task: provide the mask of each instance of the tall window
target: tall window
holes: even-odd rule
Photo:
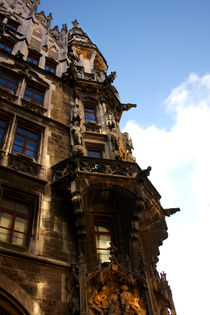
[[[11,53],[13,48],[13,44],[10,42],[4,39],[1,39],[0,44],[0,48],[1,48],[10,53]]]
[[[25,91],[24,98],[24,99],[28,100],[32,100],[37,102],[38,103],[42,105],[43,104],[44,96],[44,90],[41,89],[36,86],[31,84],[27,84]]]
[[[0,206],[0,241],[6,242],[21,246],[26,246],[28,239],[29,234],[30,214],[30,208],[29,204],[24,202],[21,200],[13,200],[12,198],[6,197],[2,199]]]
[[[91,122],[96,122],[96,111],[95,107],[93,107],[85,106],[84,111],[85,117],[85,121],[86,123]]]
[[[95,242],[96,248],[96,252],[102,263],[104,262],[108,262],[110,259],[110,250],[111,234],[110,223],[108,222],[94,222]]]
[[[56,72],[56,64],[48,60],[46,60],[45,69],[45,70],[55,74]]]
[[[17,78],[7,73],[2,73],[2,69],[0,72],[0,85],[10,90],[15,94],[17,89],[18,83],[18,82]]]
[[[7,119],[0,117],[0,147],[1,149],[4,143],[4,140],[7,128],[8,123]]]
[[[30,128],[24,126],[18,125],[16,131],[13,147],[12,153],[23,153],[35,159],[37,159],[39,143],[40,139],[40,133]]]
[[[27,61],[34,64],[34,65],[38,65],[39,63],[39,59],[40,59],[39,55],[32,52],[29,52],[27,59]]]

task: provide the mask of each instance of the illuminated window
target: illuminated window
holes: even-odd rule
[[[13,147],[12,153],[22,153],[31,157],[35,159],[37,159],[38,152],[40,139],[40,132],[34,130],[30,128],[20,125],[18,125],[16,131]]]
[[[10,53],[11,53],[13,48],[13,44],[10,42],[3,39],[0,41],[0,48],[1,48]]]
[[[89,107],[85,106],[84,110],[85,120],[86,123],[91,122],[96,123],[96,111],[95,107]]]
[[[96,248],[96,252],[98,256],[102,263],[110,261],[110,252],[111,234],[110,223],[108,222],[94,222],[95,243]]]
[[[39,63],[39,59],[40,59],[39,55],[35,54],[36,53],[29,52],[27,59],[27,61],[34,64],[34,65],[38,65]]]
[[[45,70],[55,74],[56,72],[56,64],[48,60],[47,59],[45,66]]]
[[[8,124],[8,123],[7,119],[6,119],[2,117],[0,117],[0,148],[2,148],[4,143],[5,136]]]
[[[25,91],[24,98],[24,99],[28,100],[32,100],[42,105],[43,104],[44,96],[44,90],[41,89],[36,86],[31,84],[27,84]]]
[[[26,246],[28,241],[30,221],[30,207],[29,203],[24,202],[21,200],[15,200],[9,197],[4,197],[1,202],[0,207],[0,241],[1,241],[21,246]]]
[[[10,90],[15,94],[17,89],[18,83],[18,81],[16,77],[11,75],[7,73],[3,73],[1,69],[0,72],[0,86],[2,86]]]

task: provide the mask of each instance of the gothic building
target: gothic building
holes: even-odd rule
[[[33,315],[72,314],[92,315],[97,314],[118,315],[122,314],[157,315],[176,314],[171,291],[164,273],[159,275],[156,269],[160,246],[167,237],[167,229],[165,217],[175,213],[178,209],[163,209],[160,203],[160,195],[148,178],[151,168],[143,170],[136,163],[132,154],[133,146],[128,134],[120,131],[119,124],[122,114],[136,105],[121,103],[118,93],[113,84],[116,75],[113,71],[108,76],[106,61],[97,47],[74,20],[72,29],[68,30],[66,24],[59,30],[57,26],[51,27],[52,16],[38,11],[39,0],[0,0],[0,7],[0,269],[0,314],[29,314]]]

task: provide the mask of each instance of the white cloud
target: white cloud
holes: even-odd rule
[[[202,77],[192,73],[189,78],[173,90],[165,101],[166,112],[175,115],[175,122],[169,131],[152,126],[143,128],[134,121],[129,121],[124,129],[132,136],[135,149],[134,153],[140,166],[145,169],[150,164],[152,168],[150,179],[162,196],[162,206],[167,207],[180,207],[182,211],[168,219],[169,237],[161,249],[159,269],[167,272],[174,297],[178,315],[189,315],[206,314],[208,309],[209,275],[209,267],[210,263],[209,254],[210,190],[209,180],[210,174],[210,75],[206,74]]]

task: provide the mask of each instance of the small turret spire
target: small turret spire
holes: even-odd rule
[[[76,18],[73,22],[72,20],[72,23],[74,27],[78,27],[79,24]]]

